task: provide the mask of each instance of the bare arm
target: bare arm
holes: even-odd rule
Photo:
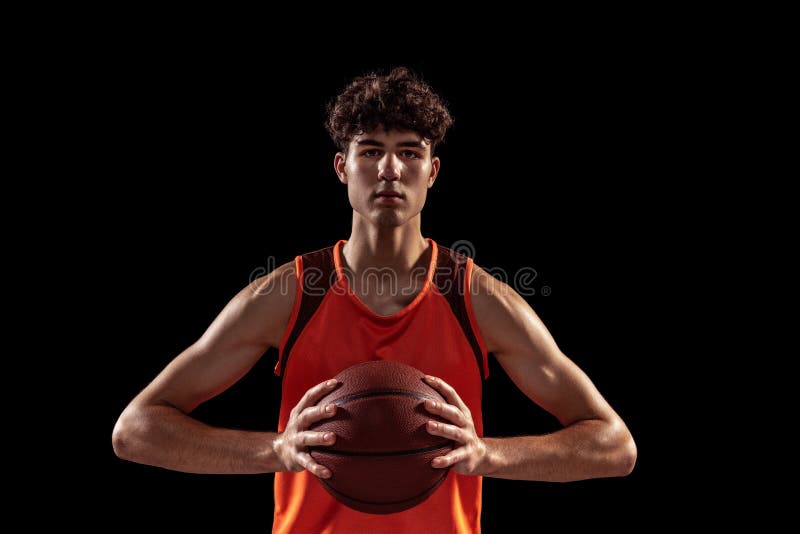
[[[332,388],[333,384],[321,384],[310,390],[299,404],[284,433],[246,431],[211,427],[187,415],[200,404],[224,391],[248,372],[269,347],[278,347],[290,317],[295,298],[296,282],[293,263],[287,263],[245,288],[231,300],[199,340],[178,355],[125,409],[115,425],[112,440],[116,454],[123,459],[179,471],[199,473],[259,473],[308,468],[318,475],[328,474],[304,452],[307,445],[331,445],[335,438],[304,430],[313,422],[333,414],[313,405]]]
[[[449,405],[429,406],[430,411],[444,415],[452,421],[452,425],[428,426],[431,433],[452,437],[464,444],[445,457],[434,461],[434,467],[444,467],[456,463],[455,469],[460,472],[503,478],[548,481],[564,481],[628,475],[636,462],[636,447],[631,435],[623,421],[602,396],[585,373],[560,351],[547,329],[532,309],[513,289],[476,267],[473,272],[473,288],[472,301],[477,323],[489,351],[493,353],[513,381],[526,396],[559,419],[564,429],[545,435],[479,439],[475,433],[469,411],[452,388],[438,380],[432,384],[443,393]]]

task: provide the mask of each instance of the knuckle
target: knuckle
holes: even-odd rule
[[[304,413],[302,412],[297,412],[299,413],[295,414],[294,420],[295,424],[295,431],[297,432],[302,431],[305,427],[305,420]]]

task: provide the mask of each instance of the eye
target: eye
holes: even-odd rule
[[[410,150],[406,150],[401,152],[401,156],[404,157],[414,159],[419,158],[420,156],[417,152]]]
[[[361,155],[367,157],[375,157],[379,155],[379,151],[376,149],[369,149],[362,152]]]

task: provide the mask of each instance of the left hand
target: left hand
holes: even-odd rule
[[[434,458],[431,465],[435,468],[445,468],[451,466],[459,474],[478,475],[483,474],[480,469],[487,454],[487,448],[485,442],[477,435],[471,413],[454,388],[439,378],[426,375],[425,382],[441,393],[447,402],[427,400],[424,407],[431,413],[439,416],[453,424],[447,424],[434,421],[428,421],[427,430],[430,434],[447,438],[456,442],[456,448],[446,455]]]

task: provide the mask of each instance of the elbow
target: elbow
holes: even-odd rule
[[[626,430],[622,439],[616,455],[615,466],[615,472],[614,476],[622,477],[631,474],[636,464],[638,454],[636,445],[630,433]]]
[[[123,412],[118,419],[112,432],[112,446],[115,454],[118,458],[129,461],[136,461],[138,448],[137,444],[140,440],[137,437],[137,418],[132,409],[128,407]]]

